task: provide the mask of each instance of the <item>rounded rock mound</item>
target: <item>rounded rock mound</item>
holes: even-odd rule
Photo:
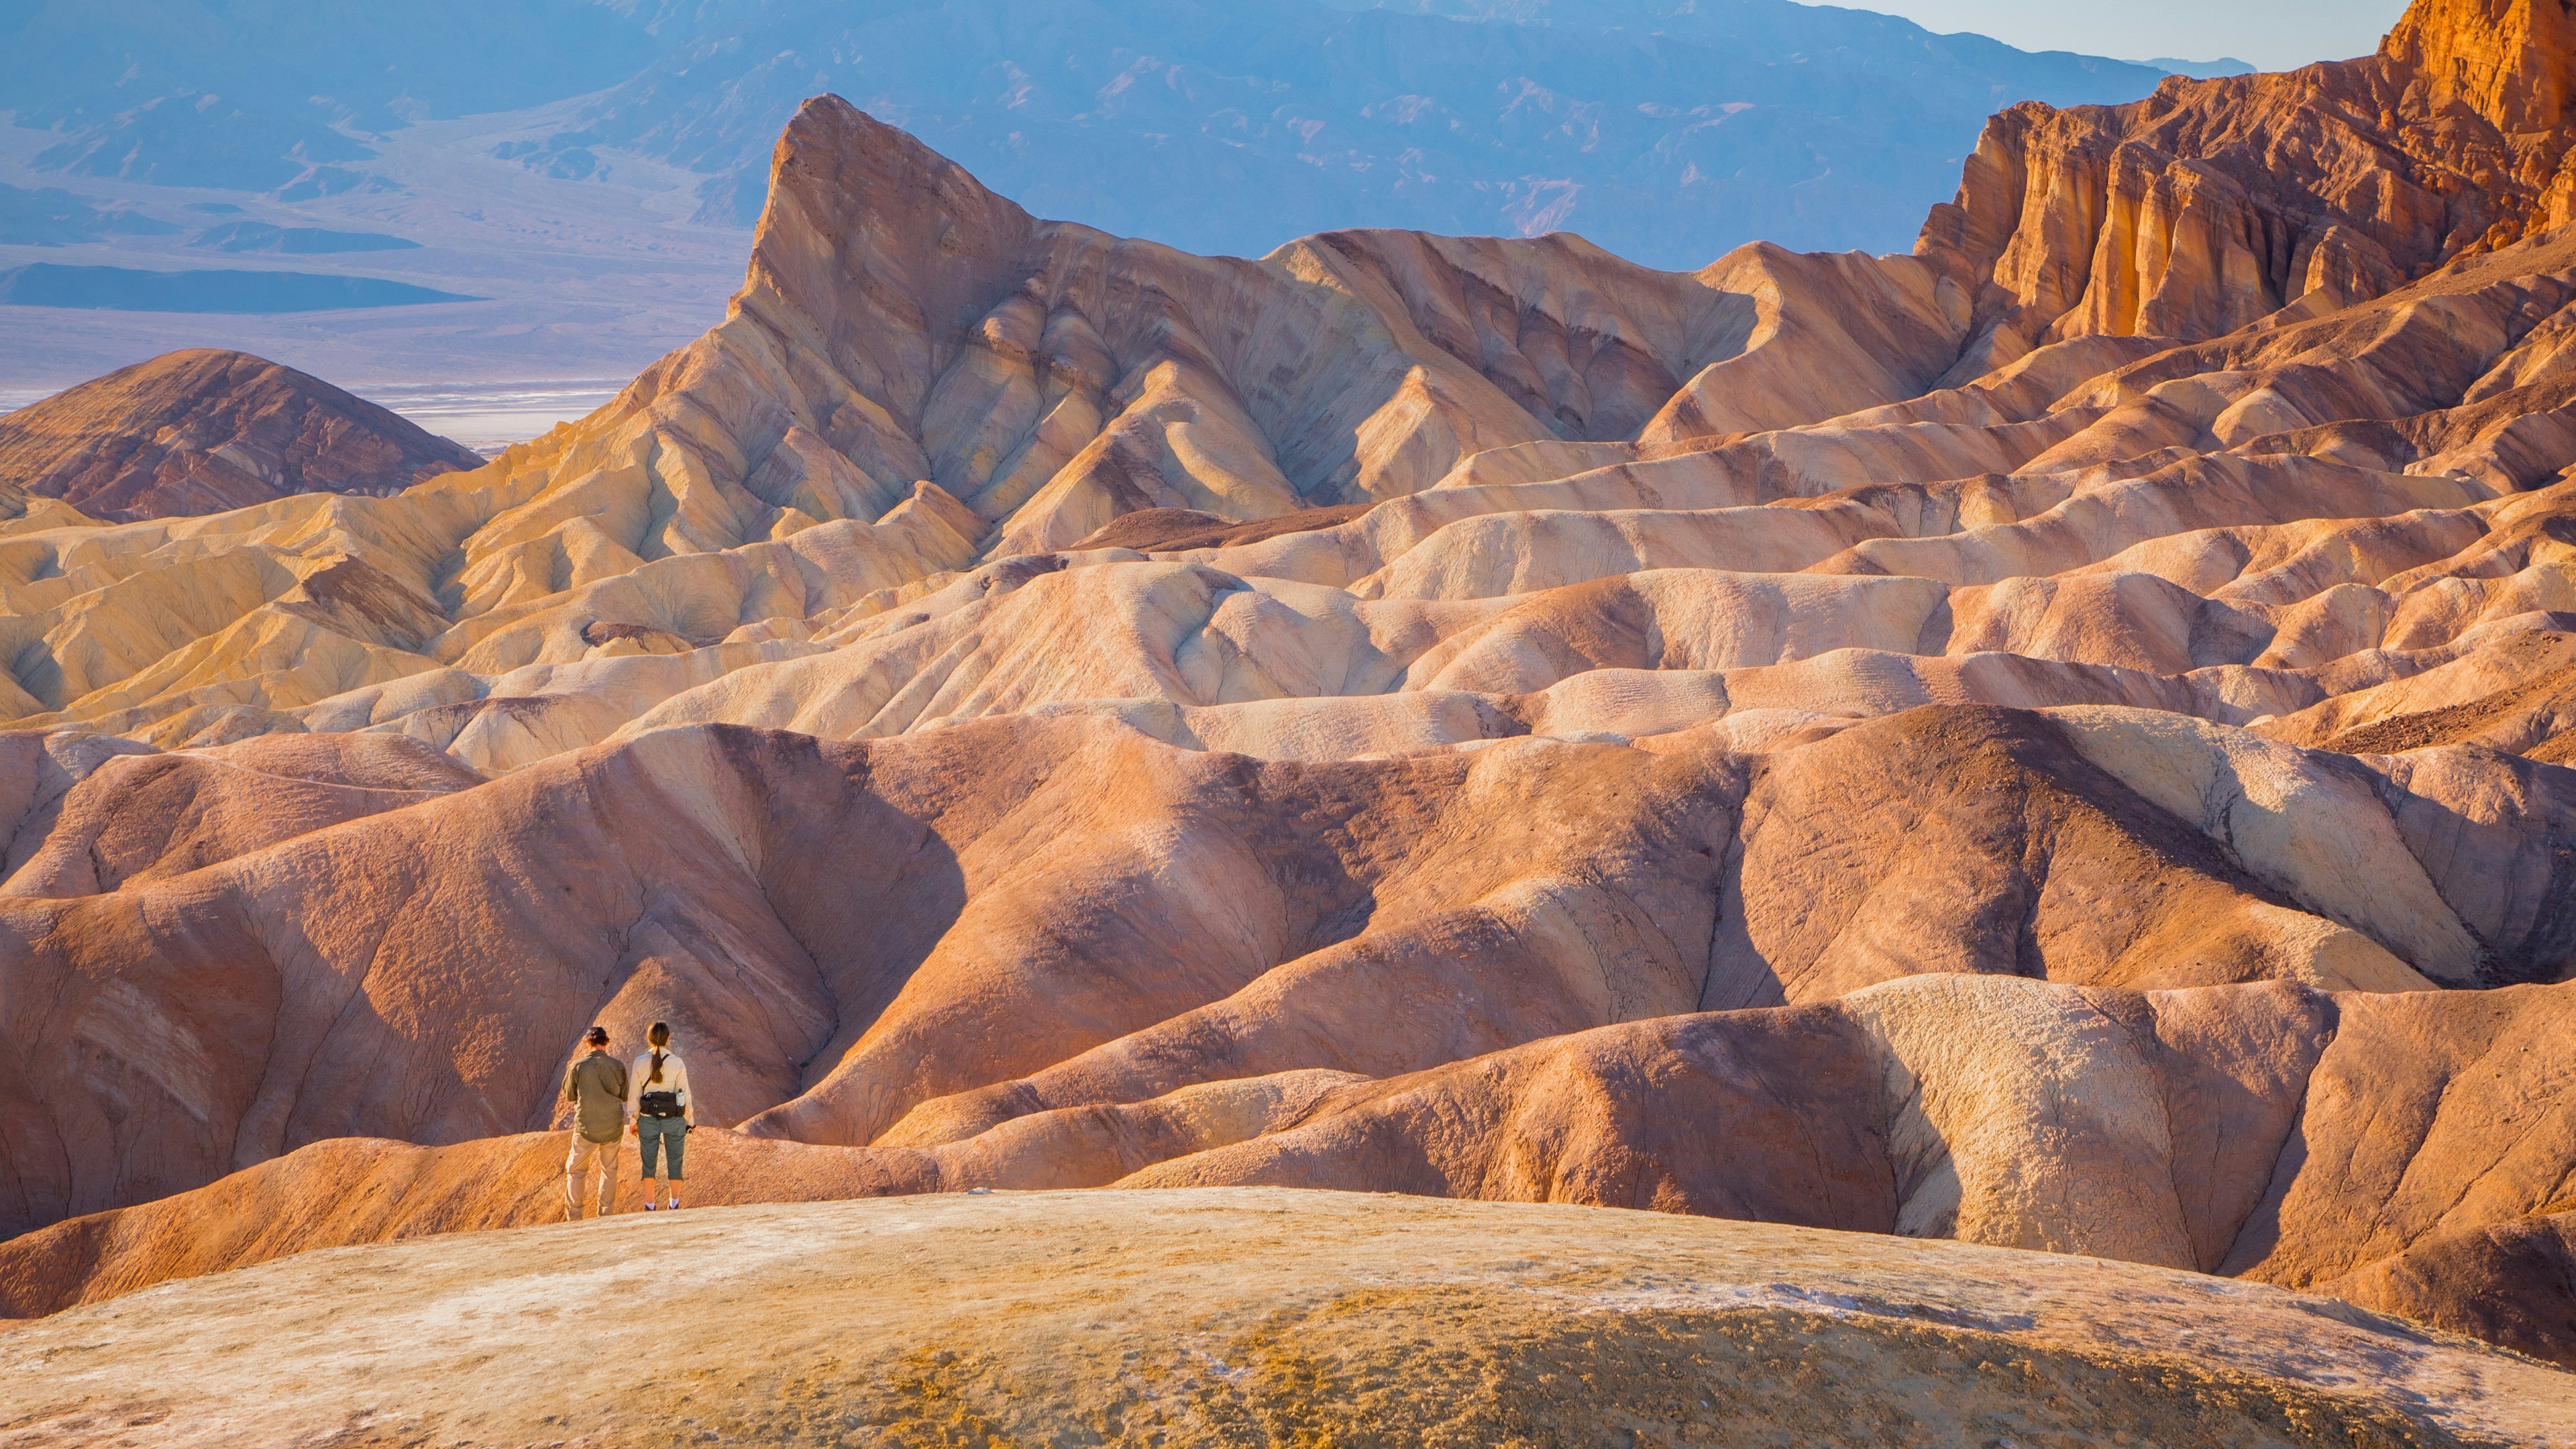
[[[0,417],[0,481],[35,497],[60,499],[92,518],[118,521],[213,514],[314,491],[389,496],[431,476],[479,468],[483,459],[462,445],[427,432],[406,418],[290,367],[236,351],[190,348],[119,370]]]

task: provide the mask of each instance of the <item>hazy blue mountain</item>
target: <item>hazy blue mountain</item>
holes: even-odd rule
[[[2167,57],[2146,59],[2141,64],[2174,74],[2179,74],[2198,79],[2208,79],[2256,73],[2257,67],[2248,62],[2231,57],[2224,57],[2210,61],[2196,61]]]
[[[530,111],[526,126],[488,151],[569,186],[606,179],[628,156],[702,173],[700,219],[746,225],[760,206],[769,146],[796,103],[831,90],[918,134],[1033,210],[1204,251],[1258,253],[1306,231],[1365,223],[1484,234],[1569,229],[1655,265],[1695,266],[1754,236],[1802,247],[1904,248],[1992,110],[2024,97],[2063,103],[2131,99],[2153,88],[2158,68],[2065,54],[2031,55],[1976,36],[1936,36],[1898,18],[1769,0],[590,0],[0,0],[0,110],[57,137],[33,163],[43,175],[232,189],[290,204],[404,185],[380,159],[385,137],[426,119]]]
[[[626,15],[586,0],[0,0],[0,108],[14,112],[18,125],[59,131],[64,140],[37,160],[38,168],[65,174],[262,191],[291,184],[317,166],[364,161],[375,154],[364,137],[424,118],[516,109],[609,85],[658,54],[658,44]]]
[[[311,255],[417,249],[420,244],[408,239],[380,233],[352,232],[312,227],[283,227],[254,221],[236,221],[209,228],[190,238],[189,247],[235,254],[264,253]]]
[[[61,188],[23,188],[0,183],[0,245],[60,246],[123,236],[176,234],[183,228],[127,210],[96,208]]]
[[[389,280],[292,272],[221,270],[169,271],[38,263],[0,271],[0,306],[180,313],[242,313],[265,314],[409,306],[477,299]]]

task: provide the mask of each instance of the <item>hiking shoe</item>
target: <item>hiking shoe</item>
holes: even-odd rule
[[[657,1210],[656,1205],[649,1202],[643,1206],[643,1211],[650,1212]]]

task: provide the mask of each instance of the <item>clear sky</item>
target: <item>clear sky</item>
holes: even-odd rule
[[[1977,31],[2027,50],[2067,50],[2132,59],[2168,56],[2201,61],[2230,55],[2266,69],[2284,69],[2318,60],[2347,58],[2371,52],[2406,7],[2406,0],[1838,0],[1843,6],[1900,15],[1937,32]]]

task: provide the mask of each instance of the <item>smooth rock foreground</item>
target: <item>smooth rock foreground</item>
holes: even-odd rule
[[[1070,1444],[1445,1446],[2096,1446],[2342,1449],[2576,1443],[2576,1380],[2528,1361],[2315,1298],[2094,1260],[1665,1216],[1281,1190],[967,1196],[704,1211],[324,1253],[168,1287],[0,1334],[0,1446],[509,1446]]]

